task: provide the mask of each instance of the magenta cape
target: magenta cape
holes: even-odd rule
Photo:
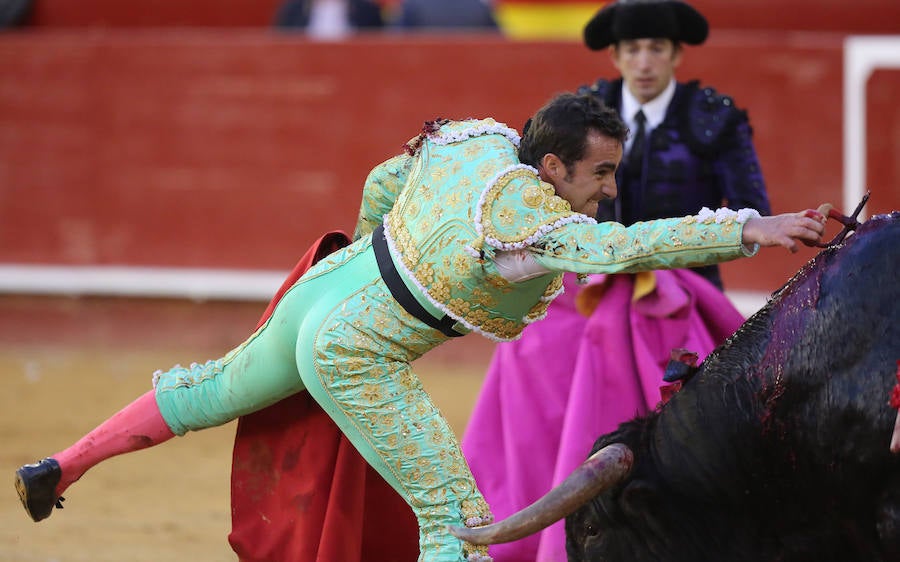
[[[657,271],[653,290],[634,302],[636,275],[592,276],[585,289],[576,284],[574,275],[566,274],[565,292],[551,304],[546,318],[526,328],[520,340],[498,345],[461,445],[481,491],[499,520],[535,501],[586,459],[595,440],[632,417],[649,412],[659,403],[662,377],[672,349],[685,348],[698,354],[701,360],[740,326],[744,319],[725,296],[705,279],[687,270]],[[490,547],[495,562],[566,562],[563,522],[558,522],[539,534],[515,542]]]

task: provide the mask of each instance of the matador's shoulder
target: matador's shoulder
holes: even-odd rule
[[[555,193],[553,186],[540,180],[537,170],[524,164],[517,164],[504,169],[489,182],[480,199],[476,219],[476,227],[481,239],[476,245],[484,243],[501,250],[515,250],[530,246],[550,231],[570,222],[596,222],[592,218],[572,211],[570,204]]]

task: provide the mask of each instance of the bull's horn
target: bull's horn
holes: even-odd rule
[[[511,542],[533,534],[569,515],[589,500],[620,481],[628,475],[633,463],[633,452],[625,445],[616,443],[607,446],[595,453],[576,469],[562,482],[532,504],[503,520],[490,525],[473,528],[450,526],[449,530],[454,536],[472,544],[484,545]]]

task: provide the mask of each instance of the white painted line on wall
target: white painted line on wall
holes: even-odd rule
[[[900,35],[894,36],[850,36],[845,39],[844,45],[843,130],[844,173],[843,202],[844,212],[848,213],[856,207],[866,192],[871,189],[866,185],[866,157],[867,153],[866,122],[866,92],[868,80],[875,68],[900,68]],[[860,214],[860,219],[865,218],[866,214],[864,209]]]
[[[271,299],[289,272],[216,269],[115,266],[65,266],[10,264],[0,264],[0,293],[76,296],[161,297],[201,300],[216,300],[267,301]]]
[[[203,301],[208,300],[269,301],[281,285],[289,272],[250,270],[114,266],[63,266],[20,264],[0,264],[0,293],[39,295],[179,298]],[[741,313],[747,318],[766,304],[767,294],[747,291],[725,291],[727,295]]]
[[[725,290],[726,295],[740,313],[747,318],[762,308],[767,302],[770,295],[762,292],[746,291],[733,291]]]

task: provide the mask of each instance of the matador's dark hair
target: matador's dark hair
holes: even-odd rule
[[[627,127],[615,111],[607,106],[598,98],[590,94],[576,94],[567,92],[557,95],[541,108],[528,120],[523,128],[522,137],[518,152],[519,161],[537,168],[544,155],[551,153],[556,154],[570,171],[573,164],[584,157],[588,132],[594,131],[623,143],[628,133]]]

